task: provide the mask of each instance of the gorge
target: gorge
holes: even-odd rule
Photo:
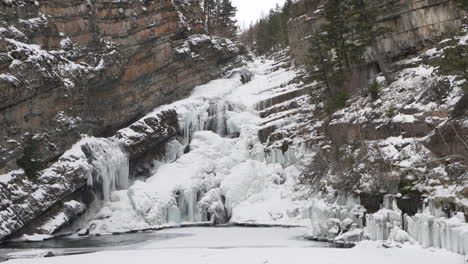
[[[310,82],[305,67],[311,30],[321,23],[321,0],[300,0],[293,3],[293,16],[288,23],[290,47],[277,51],[266,57],[257,57],[241,44],[225,38],[206,35],[203,8],[196,0],[123,1],[21,0],[0,0],[0,241],[31,241],[53,239],[61,236],[92,237],[143,232],[194,225],[213,226],[262,226],[291,228],[291,235],[342,246],[357,243],[351,263],[370,251],[388,248],[390,262],[415,260],[428,252],[433,255],[419,259],[427,263],[440,263],[442,258],[457,263],[468,251],[467,199],[468,153],[468,97],[463,87],[466,81],[457,77],[458,73],[444,74],[431,62],[444,56],[449,28],[461,27],[465,35],[456,37],[456,45],[467,46],[466,11],[459,9],[453,1],[404,0],[381,2],[381,8],[390,10],[378,21],[395,28],[379,41],[395,79],[387,83],[376,58],[371,55],[366,63],[352,73],[346,88],[351,95],[342,109],[328,114],[322,101],[323,90],[317,82]],[[315,255],[318,260],[337,253],[336,263],[346,260],[346,254],[315,248],[309,252],[302,248],[280,249],[284,254]],[[240,253],[250,261],[253,253],[240,246],[239,252],[209,253],[214,258],[204,263],[218,263],[220,257]],[[373,101],[364,91],[373,79],[380,83],[379,98]],[[262,254],[275,256],[273,263],[285,263],[282,257],[270,251],[267,243],[260,246]],[[79,262],[93,256],[109,257],[103,252],[70,259]],[[176,252],[146,252],[148,260],[154,254],[169,257]],[[186,251],[181,259],[199,259],[198,253]],[[362,263],[374,263],[380,259],[371,257]],[[51,264],[69,260],[59,257]],[[174,240],[184,245],[183,236]],[[173,232],[192,232],[188,228]],[[273,233],[288,232],[271,229]]]

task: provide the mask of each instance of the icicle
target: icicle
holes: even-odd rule
[[[92,165],[92,171],[88,179],[88,185],[99,188],[102,193],[104,200],[107,201],[110,199],[110,193],[116,190],[128,188],[129,176],[129,161],[127,156],[115,142],[107,139],[95,139],[87,141],[82,147],[82,149],[86,154]]]
[[[169,223],[173,223],[177,224],[181,223],[181,213],[179,208],[177,207],[169,207],[167,210],[167,222]]]

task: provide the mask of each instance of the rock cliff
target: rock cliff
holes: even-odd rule
[[[35,221],[30,230],[37,231],[45,219],[57,219],[57,225],[41,233],[53,232],[85,210],[93,195],[87,195],[86,181],[97,169],[91,148],[116,144],[125,151],[131,160],[162,144],[177,133],[177,113],[168,111],[133,123],[158,106],[187,96],[194,87],[217,77],[241,63],[239,46],[227,39],[206,36],[202,11],[197,1],[183,0],[140,1],[134,0],[117,1],[105,0],[78,1],[72,0],[1,0],[0,5],[0,175],[4,176],[0,181],[0,239],[14,233]],[[115,136],[111,141],[77,144],[73,153],[63,154],[84,135],[103,137]],[[126,136],[116,132],[123,127],[134,132]]]
[[[297,146],[306,147],[312,153],[310,159],[304,163],[304,186],[313,186],[312,193],[330,199],[332,205],[345,193],[358,198],[358,202],[367,209],[367,214],[380,210],[385,194],[395,195],[395,200],[403,214],[414,215],[425,208],[435,215],[449,217],[461,211],[468,220],[466,188],[468,172],[468,124],[467,93],[461,73],[442,74],[432,61],[444,56],[443,33],[455,28],[466,28],[466,12],[458,9],[453,1],[383,1],[373,3],[385,10],[378,23],[393,29],[378,42],[385,53],[395,80],[387,84],[378,67],[372,59],[355,73],[360,79],[353,89],[347,91],[351,95],[344,108],[332,114],[327,113],[321,100],[325,93],[317,83],[307,84],[307,72],[296,80],[302,88],[266,100],[258,106],[262,116],[277,116],[272,122],[265,123],[259,134],[261,140],[269,145],[270,152],[284,159],[291,159],[301,151]],[[280,55],[278,67],[290,67],[287,55],[299,66],[307,61],[308,37],[324,20],[321,14],[324,1],[303,0],[294,2],[294,16],[289,23],[291,50]],[[369,98],[367,88],[373,79],[380,83],[379,98],[375,100]],[[466,35],[457,38],[455,42],[466,47]]]
[[[183,97],[194,87],[215,77],[237,62],[238,47],[226,39],[211,39],[201,35],[188,39],[190,35],[204,33],[201,10],[196,1],[61,1],[0,1],[0,93],[0,172],[4,173],[18,168],[17,161],[29,153],[28,159],[35,159],[39,168],[59,156],[79,138],[80,134],[97,135],[109,135],[142,116],[154,107]],[[41,138],[41,144],[36,146],[34,138]]]
[[[384,27],[389,28],[391,32],[382,37],[379,41],[379,46],[389,61],[394,61],[414,53],[437,41],[435,40],[449,30],[460,26],[464,17],[464,13],[456,7],[456,3],[451,0],[391,0],[379,1],[369,0],[370,3],[383,12],[377,20]],[[293,18],[289,24],[289,36],[292,56],[296,63],[300,65],[306,62],[307,54],[309,43],[308,39],[313,29],[317,28],[324,20],[322,15],[324,0],[301,0],[295,2],[293,8]]]

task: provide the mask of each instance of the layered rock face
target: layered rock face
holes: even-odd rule
[[[0,8],[0,176],[0,240],[24,228],[31,233],[52,233],[84,211],[92,198],[85,186],[93,178],[103,190],[109,185],[99,174],[101,169],[110,172],[111,180],[117,181],[123,172],[97,164],[95,155],[107,156],[105,148],[123,149],[128,156],[121,161],[115,159],[117,165],[136,159],[152,149],[161,146],[178,132],[177,113],[170,111],[159,112],[153,116],[134,122],[158,106],[184,97],[196,86],[217,77],[240,63],[238,47],[230,40],[203,35],[204,29],[202,12],[197,1],[185,0],[138,1],[134,0],[116,1],[106,0],[84,1],[65,0],[17,1],[1,0]],[[115,136],[110,139],[80,143],[63,155],[83,134],[102,137]],[[41,231],[44,220],[57,219],[55,225]],[[116,133],[122,126],[127,128]]]
[[[308,159],[302,159],[304,173],[302,183],[321,201],[326,201],[330,208],[339,205],[335,209],[324,212],[320,202],[312,203],[311,214],[312,221],[325,223],[332,218],[343,220],[350,218],[371,230],[371,237],[378,240],[390,238],[389,230],[395,227],[405,229],[424,246],[446,247],[423,237],[428,234],[436,240],[439,226],[446,228],[447,223],[439,223],[435,218],[455,220],[457,229],[468,217],[467,192],[468,180],[468,100],[463,71],[443,74],[433,62],[445,56],[443,34],[453,29],[466,28],[466,12],[458,9],[454,1],[371,1],[385,12],[379,18],[379,24],[393,30],[378,41],[390,70],[394,75],[394,80],[387,83],[374,58],[356,70],[343,87],[350,96],[343,108],[332,114],[324,112],[324,98],[330,97],[318,83],[307,84],[308,76],[305,70],[298,77],[299,89],[266,100],[259,105],[262,117],[275,116],[272,122],[265,122],[259,133],[261,140],[269,146],[268,150],[276,160],[289,162],[297,160],[298,155],[302,157],[302,146],[310,152]],[[294,17],[289,23],[291,58],[299,67],[307,62],[309,45],[308,36],[324,22],[322,5],[327,1],[315,0],[302,0],[294,3]],[[378,98],[371,99],[368,91],[369,83],[374,80],[379,83]],[[354,203],[365,208],[366,215],[357,221],[355,207],[349,205],[352,197],[356,199]],[[466,47],[467,39],[465,30],[464,36],[454,37],[456,45]],[[317,235],[335,236],[329,233],[330,226],[326,226]],[[429,227],[420,233],[415,226],[421,224]],[[385,197],[393,199],[395,205],[385,205]],[[455,246],[450,250],[460,253],[467,252]],[[348,208],[349,216],[343,216],[343,208]],[[355,74],[359,80],[350,88]],[[461,237],[465,233],[459,232],[455,237]],[[287,62],[281,67],[290,67]],[[286,61],[282,56],[279,61]]]
[[[204,33],[202,14],[197,1],[76,1],[49,0],[43,1],[0,1],[0,12],[2,19],[0,23],[0,129],[0,172],[4,173],[18,168],[17,162],[26,152],[44,164],[60,155],[84,133],[90,135],[107,135],[130,123],[157,106],[183,97],[194,87],[215,77],[236,62],[238,50],[233,43],[222,39],[212,39],[201,36],[188,39],[189,35]],[[39,153],[32,149],[41,149]]]
[[[391,29],[391,32],[379,40],[379,45],[389,60],[394,61],[398,59],[414,53],[433,43],[441,34],[461,25],[464,16],[463,12],[456,7],[456,2],[449,0],[400,0],[396,1],[392,0],[378,1],[369,0],[369,2],[385,12],[378,18],[380,24],[385,27]],[[309,42],[307,37],[311,34],[312,30],[317,28],[324,20],[322,16],[322,8],[325,1],[321,0],[301,0],[294,3],[293,12],[295,18],[290,21],[289,28],[290,36],[289,34],[292,56],[298,65],[306,63]]]
[[[259,139],[267,145],[265,152],[269,154],[272,162],[298,165],[303,171],[298,184],[311,192],[310,209],[302,213],[312,221],[312,235],[343,241],[359,241],[365,238],[376,240],[397,240],[394,233],[402,230],[409,232],[406,236],[425,247],[439,247],[462,254],[466,254],[466,223],[468,216],[468,123],[467,91],[463,86],[465,80],[456,75],[444,75],[429,62],[444,56],[443,41],[415,55],[393,63],[391,67],[396,79],[388,84],[384,83],[385,78],[379,73],[375,79],[380,83],[377,100],[364,93],[353,94],[343,108],[332,114],[326,112],[321,98],[329,96],[320,84],[300,82],[308,77],[306,71],[298,71],[297,78],[286,84],[294,86],[259,103],[256,108],[264,119],[259,134]],[[285,51],[277,55],[278,67],[290,68]],[[468,46],[466,33],[457,39],[457,45]],[[363,86],[361,91],[365,91],[367,87]]]

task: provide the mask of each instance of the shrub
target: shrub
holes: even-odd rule
[[[378,99],[379,97],[380,90],[381,88],[381,84],[375,80],[369,85],[368,89],[368,93],[374,101]]]
[[[44,162],[39,158],[40,146],[40,142],[36,139],[30,139],[26,144],[23,157],[17,160],[17,165],[24,170],[27,176],[33,177],[37,175],[39,171],[45,168]]]
[[[389,118],[391,118],[395,116],[396,112],[396,108],[392,105],[391,107],[390,105],[390,108],[386,110],[386,116]]]
[[[349,95],[345,91],[341,91],[337,93],[336,94],[325,101],[325,111],[330,114],[331,114],[342,108],[344,108],[346,105],[347,100],[349,99]]]

